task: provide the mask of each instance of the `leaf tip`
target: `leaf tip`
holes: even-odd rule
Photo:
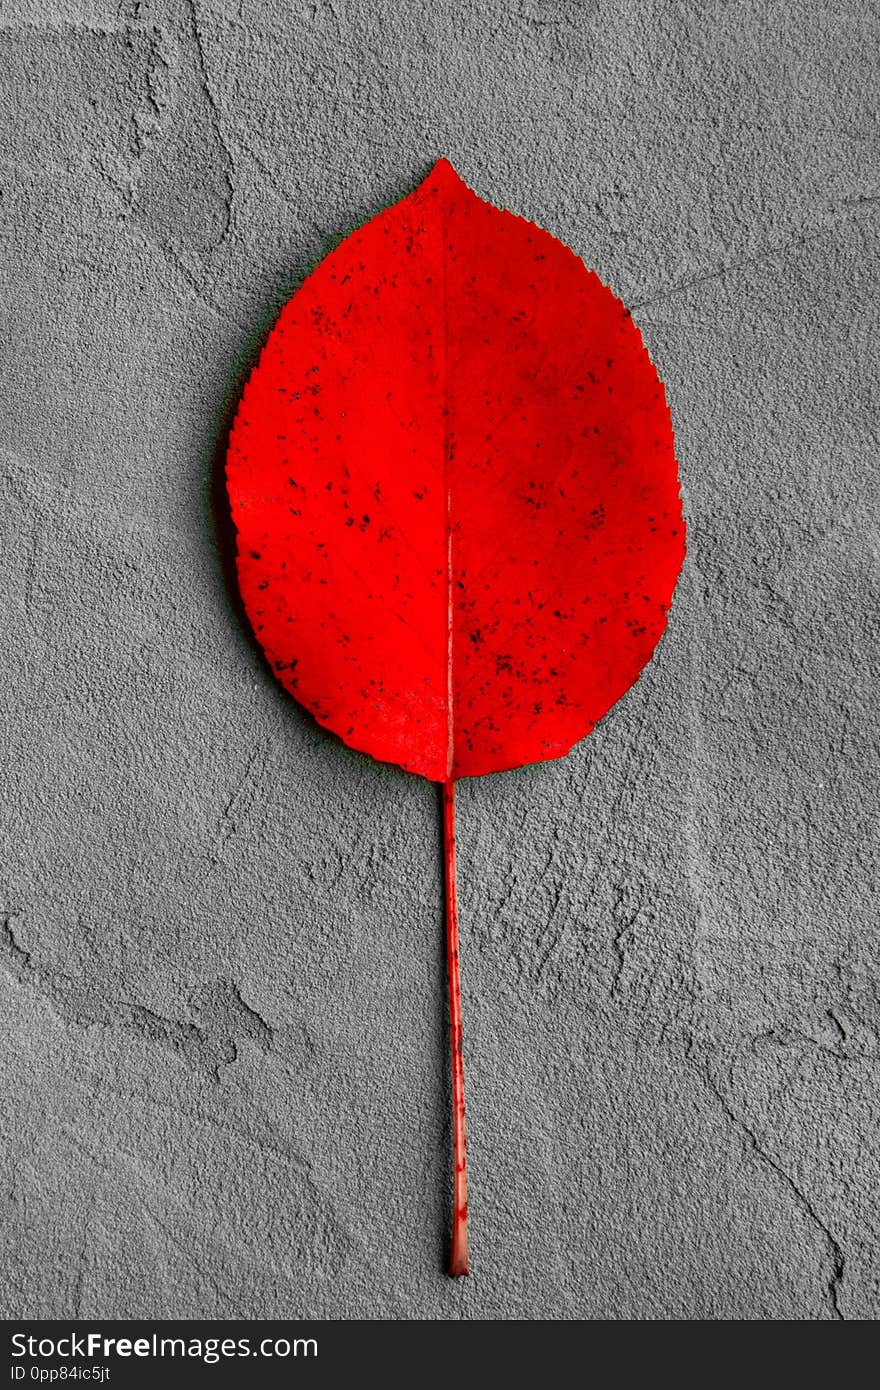
[[[445,187],[467,187],[450,160],[445,157],[440,157],[434,164],[426,182],[430,184]]]

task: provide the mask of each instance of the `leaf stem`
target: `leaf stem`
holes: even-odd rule
[[[467,1178],[464,1077],[456,877],[455,826],[455,781],[449,780],[443,784],[443,805],[447,963],[452,1080],[454,1181],[452,1239],[449,1273],[452,1277],[468,1275],[467,1208]]]

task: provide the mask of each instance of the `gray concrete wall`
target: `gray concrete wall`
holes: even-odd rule
[[[5,0],[0,6],[0,586],[3,608],[0,876],[0,1285],[6,1315],[763,1318],[876,1317],[880,1309],[878,1262],[877,551],[880,11],[875,3],[577,3],[573,0],[288,0]],[[460,883],[471,1150],[473,1278],[453,1284],[442,1273],[449,1190],[438,822],[434,788],[339,748],[273,685],[231,601],[217,467],[233,404],[267,327],[306,269],[354,224],[409,190],[442,152],[481,195],[535,219],[574,247],[632,307],[668,388],[678,439],[691,545],[669,631],[651,668],[596,732],[563,762],[463,785],[460,794]]]

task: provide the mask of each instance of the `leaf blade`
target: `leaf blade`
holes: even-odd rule
[[[661,634],[684,552],[684,534],[671,424],[662,386],[627,310],[573,254],[547,233],[475,197],[443,160],[415,193],[356,232],[324,262],[285,308],[243,396],[230,444],[227,481],[239,537],[239,577],[248,613],[278,678],[320,720],[351,745],[439,782],[562,755],[606,713],[646,664]]]

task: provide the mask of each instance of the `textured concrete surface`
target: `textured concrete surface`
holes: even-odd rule
[[[456,1318],[862,1318],[880,1315],[877,623],[879,7],[871,3],[577,3],[573,0],[437,0],[432,5],[342,0],[5,0],[0,6],[0,587],[3,599],[0,912],[0,1286],[6,1315],[288,1315]],[[227,591],[228,535],[216,475],[232,406],[268,324],[306,269],[355,223],[411,188],[441,152],[481,194],[537,220],[573,246],[631,304],[668,387],[679,443],[691,547],[668,634],[653,665],[601,727],[564,762],[464,785],[460,794],[461,901],[471,1147],[473,1278],[453,1284],[442,1273],[449,1191],[438,823],[434,789],[346,751],[321,733],[270,680]]]

